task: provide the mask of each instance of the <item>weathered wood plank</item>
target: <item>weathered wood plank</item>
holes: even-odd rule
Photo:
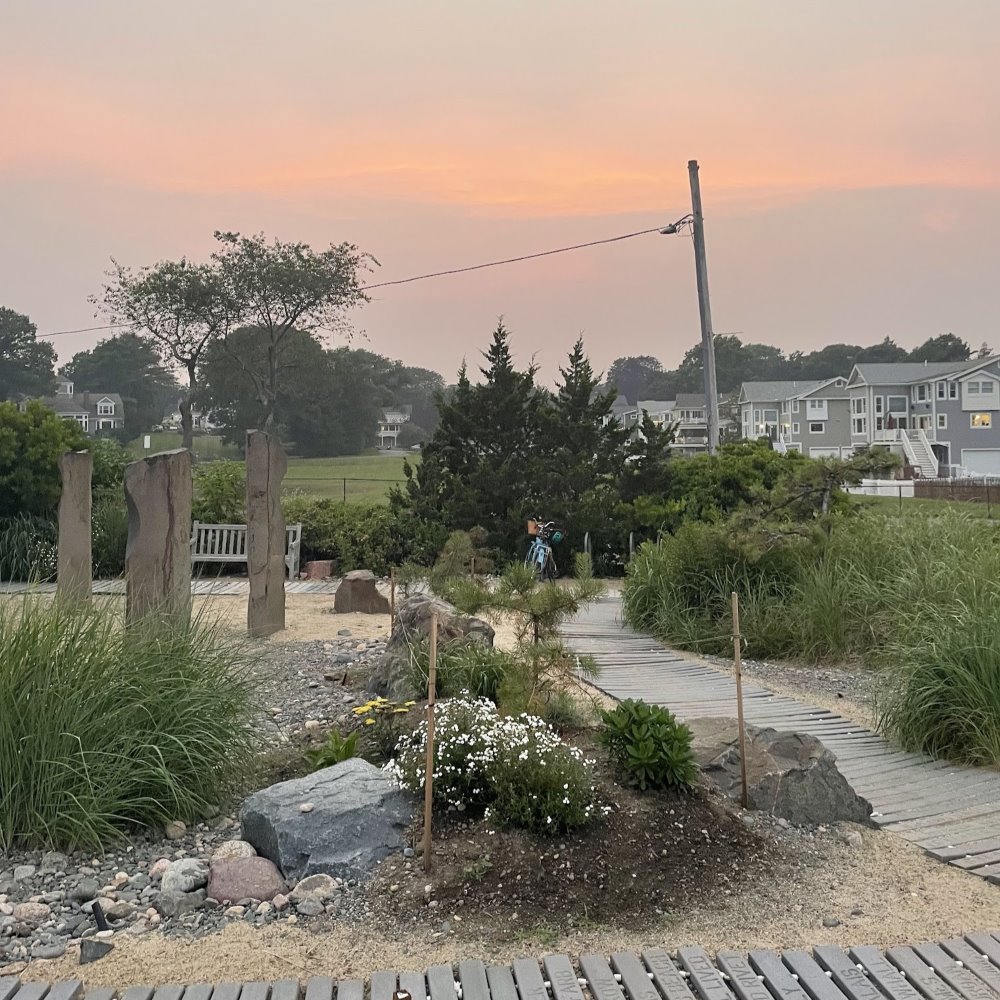
[[[399,976],[399,988],[408,992],[414,1000],[427,1000],[427,988],[424,973],[413,971],[400,971]],[[363,991],[357,998],[353,997],[347,998],[347,1000],[363,1000]],[[340,993],[340,988],[338,984],[338,991],[337,1000],[341,1000]]]
[[[993,962],[1000,965],[1000,943],[988,933],[980,933],[966,934],[965,939],[977,952],[985,956]]]
[[[116,994],[116,990],[112,988],[102,987],[98,987],[87,991],[84,996],[84,1000],[113,1000]]]
[[[305,986],[304,1000],[333,1000],[335,986],[335,982],[333,978],[329,976],[316,976],[308,979]],[[240,1000],[246,1000],[242,996]]]
[[[487,968],[487,976],[492,1000],[519,1000],[517,989],[511,968],[507,966],[492,966]]]
[[[458,969],[458,976],[462,989],[463,1000],[491,1000],[484,962],[477,960],[464,960],[459,962]]]
[[[48,992],[49,987],[47,983],[35,982],[22,983],[15,997],[15,1000],[42,1000]]]
[[[81,1000],[84,993],[84,985],[82,981],[78,980],[71,980],[52,985],[49,990],[45,1000]]]
[[[185,988],[183,985],[171,984],[166,984],[157,988],[153,996],[153,1000],[182,1000]]]
[[[872,946],[850,948],[850,957],[857,963],[863,966],[870,979],[878,985],[884,994],[892,1000],[922,1000],[919,994],[894,965],[887,961],[881,952]]]
[[[127,989],[122,996],[121,1000],[149,1000],[153,997],[154,991],[153,987],[143,986],[134,986]]]
[[[241,1000],[242,984],[231,982],[225,982],[214,987],[213,992],[213,1000]]]
[[[732,1000],[732,994],[723,980],[722,975],[714,965],[705,951],[701,948],[689,947],[680,950],[678,957],[681,964],[688,973],[695,993],[703,1000]]]
[[[893,948],[886,952],[887,959],[904,973],[911,984],[929,1000],[958,1000],[959,995],[943,981],[909,948]]]
[[[883,1000],[883,993],[841,948],[834,946],[819,946],[813,949],[815,959],[819,965],[829,971],[833,982],[850,1000]],[[910,997],[894,995],[894,1000],[921,1000],[914,992]]]
[[[623,1000],[624,995],[613,974],[607,962],[603,957],[592,954],[580,956],[580,967],[594,1000]]]
[[[551,955],[543,958],[543,966],[550,985],[554,1000],[584,1000],[584,995],[579,983],[575,969],[569,957],[562,955]],[[492,1000],[497,1000],[495,993]]]
[[[431,1000],[456,1000],[457,994],[457,989],[452,966],[448,965],[436,965],[429,968],[427,972],[427,978],[428,988]]]
[[[761,975],[772,994],[779,1000],[810,1000],[809,996],[790,972],[775,952],[763,950],[755,950],[749,954],[750,965]]]
[[[538,963],[532,959],[518,959],[513,964],[513,973],[521,1000],[549,1000],[547,992]]]
[[[957,960],[962,962],[969,971],[976,975],[1000,994],[1000,969],[984,957],[961,938],[952,938],[942,942],[941,946],[946,952]]]
[[[214,988],[210,984],[193,984],[186,987],[183,996],[183,1000],[210,1000]],[[266,996],[261,1000],[266,1000]]]
[[[393,971],[379,971],[372,974],[370,980],[370,992],[371,1000],[392,1000],[393,994],[396,990],[398,981],[397,974]]]
[[[624,953],[616,953],[611,956],[611,963],[613,968],[621,977],[621,985],[629,1000],[661,1000],[658,990],[648,976],[645,968],[640,960],[634,954]]]
[[[651,974],[653,983],[667,1000],[695,1000],[694,995],[691,991],[686,981],[677,968],[667,951],[661,948],[651,948],[642,952],[642,959]]]
[[[20,987],[20,978],[13,976],[8,976],[4,977],[0,977],[0,1000],[11,1000],[15,995]]]
[[[723,951],[716,954],[716,963],[721,971],[730,978],[730,987],[740,1000],[773,1000],[767,986],[759,979],[757,974],[751,967],[743,954],[731,951]]]
[[[782,961],[796,977],[801,988],[805,990],[813,1000],[844,1000],[844,995],[809,954],[801,950],[789,950],[782,953]]]
[[[239,993],[239,1000],[268,1000],[271,990],[271,983],[262,981],[254,981],[242,984]],[[218,988],[212,993],[212,1000],[219,1000]],[[184,1000],[191,1000],[186,992]]]

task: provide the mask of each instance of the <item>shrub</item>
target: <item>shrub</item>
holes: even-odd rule
[[[439,647],[436,670],[436,695],[442,699],[454,698],[465,692],[475,698],[485,698],[497,704],[500,690],[507,677],[518,670],[519,661],[516,655],[495,647],[488,647],[477,641],[451,641]],[[414,690],[423,692],[427,690],[429,678],[429,647],[425,641],[411,651],[408,681]]]
[[[109,490],[95,493],[92,512],[92,551],[93,571],[95,578],[100,579],[116,577],[124,573],[128,533],[128,515],[123,498],[120,493],[113,493]]]
[[[0,581],[45,582],[55,578],[58,558],[58,534],[56,524],[48,518],[26,514],[0,520]]]
[[[236,461],[220,461],[196,466],[193,511],[193,519],[205,523],[228,524],[244,524],[246,519],[246,482],[245,463]]]
[[[490,812],[499,822],[538,833],[556,835],[582,826],[591,819],[595,806],[589,763],[578,749],[565,744],[545,722],[533,716],[502,717],[489,700],[464,697],[435,704],[435,726],[433,802],[446,813]],[[427,721],[399,743],[396,760],[386,767],[413,793],[423,790],[426,759]]]
[[[697,769],[691,747],[692,734],[688,726],[678,722],[666,708],[630,699],[622,702],[612,710],[602,712],[603,726],[600,737],[616,767],[643,792],[650,788],[684,791],[690,788],[696,779]]]
[[[89,446],[92,456],[92,487],[95,492],[113,490],[121,493],[123,487],[125,468],[133,460],[128,452],[118,441],[111,438],[99,438],[91,441]]]
[[[0,609],[0,852],[20,847],[96,850],[135,827],[156,827],[173,818],[193,822],[217,807],[235,790],[252,761],[255,740],[250,727],[253,712],[242,647],[229,635],[203,621],[181,627],[150,622],[125,630],[117,614],[107,607],[87,609],[30,601]]]
[[[359,756],[359,745],[360,731],[356,730],[350,733],[346,737],[337,730],[331,730],[326,741],[323,745],[307,754],[307,759],[313,771],[323,769]]]
[[[51,516],[55,511],[62,490],[57,460],[65,451],[89,448],[89,440],[75,421],[64,420],[38,402],[29,402],[23,414],[14,403],[0,402],[0,518],[15,517],[22,514]]]

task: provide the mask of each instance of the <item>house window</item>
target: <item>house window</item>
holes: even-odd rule
[[[883,414],[883,397],[879,395],[874,397],[874,410],[875,414]]]
[[[928,396],[928,384],[923,383],[915,386],[915,394],[914,398],[918,401],[925,401]]]
[[[946,383],[940,381],[936,383],[937,393],[937,399],[944,399],[946,396]]]
[[[852,419],[852,432],[856,435],[863,435],[867,433],[867,418],[864,416],[857,416]]]
[[[866,397],[862,396],[858,396],[851,399],[851,412],[856,415],[866,414]]]
[[[799,400],[797,399],[792,401],[792,413],[799,413]]]
[[[808,402],[808,406],[809,410],[818,410],[822,409],[825,402],[824,400],[816,399],[810,399]]]
[[[947,414],[941,413],[937,415],[937,429],[947,429]]]
[[[824,433],[825,424],[821,422],[810,422],[809,427],[809,432],[815,434],[820,434]]]
[[[984,381],[980,383],[980,391],[982,395],[993,395],[995,382],[990,381]]]
[[[980,383],[977,381],[974,382],[970,381],[967,387],[967,391],[969,395],[980,395]]]
[[[948,395],[950,399],[956,399],[958,395],[958,387],[956,382],[953,381],[948,383]]]
[[[972,413],[970,416],[970,424],[971,428],[976,428],[987,429],[991,428],[991,413]]]
[[[98,404],[97,409],[98,416],[112,416],[115,411],[114,403],[105,403],[103,402]]]
[[[905,396],[889,396],[887,399],[887,408],[889,413],[906,413],[908,410],[907,400]]]
[[[796,435],[800,434],[800,423],[796,422],[792,424],[792,434]]]
[[[875,421],[875,427],[876,431],[882,431],[884,428],[884,418],[881,416],[876,416]]]

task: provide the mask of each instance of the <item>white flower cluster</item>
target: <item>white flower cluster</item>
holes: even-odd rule
[[[488,806],[498,798],[511,798],[513,783],[524,790],[525,804],[520,813],[560,804],[568,810],[578,808],[583,819],[589,818],[594,810],[594,790],[589,777],[590,763],[578,748],[567,745],[543,719],[526,714],[515,717],[501,716],[492,701],[464,696],[435,705],[434,798],[450,812]],[[426,720],[409,736],[400,741],[396,758],[384,767],[404,786],[415,792],[423,789],[427,739]],[[540,826],[566,826],[566,822],[550,815],[538,818]]]

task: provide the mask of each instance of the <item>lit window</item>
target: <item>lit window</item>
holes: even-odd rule
[[[987,429],[991,428],[991,413],[974,413],[970,415],[970,426],[973,428],[983,428]]]

